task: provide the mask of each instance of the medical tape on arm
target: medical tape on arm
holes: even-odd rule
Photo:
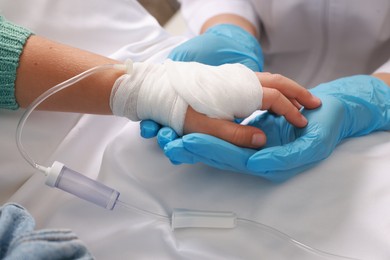
[[[246,117],[261,107],[263,91],[256,74],[242,64],[227,64],[220,66],[210,66],[194,62],[174,62],[169,60],[162,64],[134,63],[134,72],[130,75],[124,75],[119,78],[114,85],[111,95],[110,105],[114,115],[127,117],[131,120],[136,121],[144,119],[151,119],[163,125],[170,126],[180,135],[182,135],[186,111],[189,105],[195,110],[210,117],[229,120]]]

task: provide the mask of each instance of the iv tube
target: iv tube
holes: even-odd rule
[[[27,107],[20,120],[17,126],[16,133],[16,143],[19,150],[21,154],[24,158],[33,168],[37,169],[46,174],[46,170],[47,168],[35,162],[32,158],[27,152],[22,143],[22,131],[27,119],[37,106],[38,106],[45,100],[49,97],[58,92],[93,74],[97,72],[109,69],[118,69],[126,71],[127,73],[131,72],[132,68],[131,61],[126,61],[126,64],[109,64],[97,66],[81,73],[47,90],[43,93],[37,98]]]
[[[126,210],[131,211],[167,224],[170,224],[172,230],[181,229],[191,229],[195,228],[206,229],[230,229],[239,228],[248,225],[252,228],[259,229],[264,234],[270,234],[273,236],[278,238],[311,255],[321,257],[321,259],[346,260],[361,260],[353,257],[344,256],[324,251],[308,245],[297,240],[285,233],[277,229],[262,223],[238,216],[233,212],[228,212],[206,211],[186,209],[173,209],[172,215],[168,216],[164,214],[159,214],[148,210],[142,209],[136,206],[125,203],[123,201],[117,200],[117,205]]]
[[[313,247],[303,243],[297,240],[285,233],[277,229],[262,223],[252,220],[240,217],[237,217],[237,221],[238,225],[248,224],[252,227],[256,227],[266,233],[270,233],[275,236],[295,246],[296,247],[309,252],[314,255],[321,257],[324,257],[328,259],[341,260],[362,260],[357,258],[346,256],[344,256],[324,251]]]
[[[43,173],[47,177],[46,184],[51,187],[55,187],[90,202],[109,210],[113,210],[120,194],[119,192],[95,180],[89,178],[78,172],[68,168],[61,163],[55,161],[51,167],[45,167],[35,162],[25,149],[22,143],[22,131],[27,119],[34,109],[46,99],[57,92],[70,86],[90,75],[103,70],[112,69],[117,69],[122,70],[129,74],[132,72],[132,61],[128,60],[123,64],[108,64],[95,67],[88,70],[57,85],[49,89],[42,94],[29,105],[19,121],[16,132],[16,144],[21,154],[28,163],[35,169],[37,169]]]

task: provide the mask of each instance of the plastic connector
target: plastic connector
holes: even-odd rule
[[[119,192],[95,180],[89,178],[73,170],[66,167],[62,163],[55,161],[51,167],[47,168],[46,174],[47,174],[46,184],[51,187],[55,187],[72,194],[82,199],[90,202],[100,206],[107,209],[112,210],[116,203],[120,194]]]
[[[113,65],[115,69],[122,70],[127,74],[131,75],[133,71],[133,61],[131,59],[127,59],[123,64],[115,64]]]

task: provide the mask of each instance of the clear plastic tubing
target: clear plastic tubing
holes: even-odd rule
[[[55,161],[51,167],[46,167],[39,164],[34,161],[27,152],[22,143],[22,132],[27,119],[37,106],[38,106],[49,97],[58,92],[97,72],[109,69],[118,69],[130,74],[132,69],[132,62],[127,60],[125,64],[108,64],[95,67],[84,72],[49,89],[42,94],[27,107],[18,124],[16,132],[16,144],[21,154],[24,158],[31,166],[45,174],[47,177],[46,184],[52,187],[55,187],[95,204],[107,209],[112,210],[115,205],[120,193],[117,191],[95,180],[89,178],[84,175],[65,167],[62,163]]]
[[[20,120],[17,127],[16,132],[16,143],[19,150],[21,154],[28,163],[33,167],[39,170],[44,172],[47,168],[36,163],[29,155],[24,147],[22,143],[22,132],[27,119],[34,110],[37,107],[45,100],[56,93],[97,72],[109,69],[118,69],[128,71],[128,66],[132,66],[125,64],[107,64],[92,68],[53,87],[49,89],[43,93],[37,98],[27,107]]]

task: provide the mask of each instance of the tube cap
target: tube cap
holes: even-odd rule
[[[47,168],[46,173],[47,177],[45,183],[47,185],[51,187],[56,187],[56,184],[62,170],[64,166],[64,164],[57,161],[55,161],[52,166]]]

